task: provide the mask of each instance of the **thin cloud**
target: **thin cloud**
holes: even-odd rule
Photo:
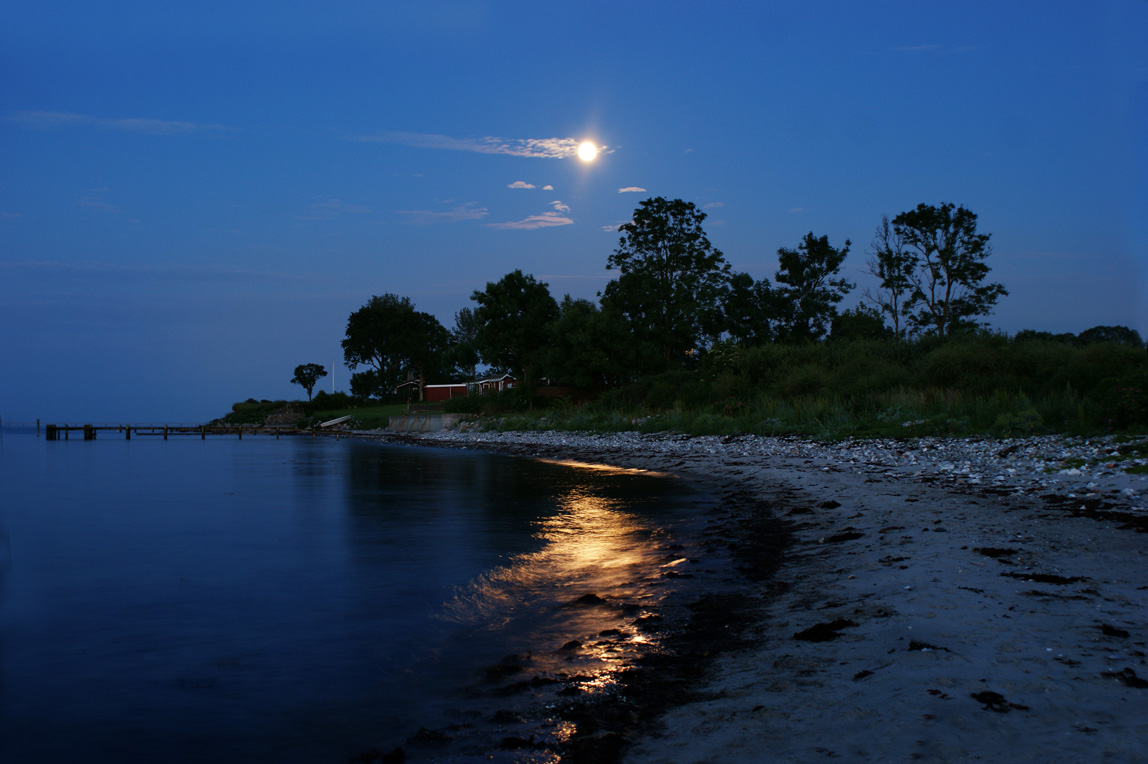
[[[562,202],[557,200],[549,204],[554,207],[554,211],[562,213],[570,211],[570,207]]]
[[[535,185],[527,183],[523,181],[515,181],[514,183],[508,184],[507,188],[516,189],[533,189],[537,188]]]
[[[574,222],[571,218],[563,216],[558,212],[546,212],[539,215],[530,216],[521,221],[500,223],[490,223],[485,225],[492,228],[506,230],[532,230],[573,224]]]
[[[102,212],[116,214],[121,213],[121,209],[114,205],[104,200],[103,195],[109,191],[109,188],[101,188],[93,189],[89,194],[77,201],[78,205]]]
[[[460,151],[484,154],[495,154],[534,158],[560,159],[576,157],[580,141],[576,138],[544,138],[506,139],[490,136],[478,138],[456,138],[444,135],[397,132],[385,132],[375,135],[359,136],[351,139],[359,142],[392,143],[421,148]],[[612,153],[609,147],[600,147],[599,153]]]
[[[645,188],[634,186],[619,188],[617,193],[642,193],[647,192]]]
[[[548,184],[544,186],[543,185],[542,190],[552,191],[555,188],[551,185]]]
[[[800,207],[794,207],[786,211],[790,214],[796,214],[804,212],[804,208]]]
[[[725,206],[725,202],[713,202],[708,204],[704,205],[703,209],[707,209],[720,208]]]
[[[30,129],[41,130],[51,130],[77,126],[93,126],[107,130],[140,134],[173,136],[190,134],[203,131],[228,130],[226,126],[215,124],[199,124],[190,122],[137,118],[103,119],[76,113],[44,111],[21,111],[9,115],[8,119]]]
[[[620,221],[616,223],[608,225],[603,225],[602,228],[603,231],[609,233],[618,233],[621,227],[632,221],[626,220],[628,221]]]
[[[892,48],[895,52],[918,53],[955,54],[961,54],[970,52],[976,50],[975,46],[970,45],[947,48],[937,44],[921,44],[919,45],[900,46]]]
[[[368,213],[374,211],[369,208],[361,205],[348,204],[338,199],[331,199],[311,204],[307,212],[297,217],[304,220],[329,220],[345,214]]]
[[[222,265],[190,265],[182,264],[160,265],[129,265],[91,261],[25,261],[8,263],[0,262],[0,271],[31,274],[70,274],[99,276],[106,275],[117,276],[121,275],[179,279],[191,281],[242,281],[253,278],[293,281],[312,277],[295,272],[279,272],[239,269]]]
[[[407,217],[406,224],[421,225],[443,223],[452,223],[469,220],[478,220],[488,215],[488,209],[484,207],[477,207],[473,202],[445,211],[415,210],[401,210],[397,213]]]

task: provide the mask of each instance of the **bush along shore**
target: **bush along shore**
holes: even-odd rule
[[[1148,359],[1143,346],[1113,342],[1078,344],[1040,337],[1013,339],[987,334],[942,340],[895,341],[834,341],[801,345],[771,344],[748,348],[718,343],[694,367],[642,378],[595,393],[588,392],[579,400],[545,397],[546,388],[538,388],[533,395],[519,389],[493,395],[457,399],[447,403],[446,410],[483,414],[495,420],[491,426],[512,430],[552,429],[587,431],[674,431],[697,435],[797,434],[826,439],[850,437],[987,436],[1003,437],[1058,433],[1081,434],[1148,433]]]
[[[566,458],[669,473],[702,482],[725,498],[728,512],[713,519],[707,538],[728,545],[743,565],[740,585],[686,605],[698,614],[607,703],[587,698],[554,708],[578,730],[557,750],[572,761],[624,761],[654,764],[755,760],[764,748],[778,761],[909,760],[1146,761],[1139,744],[1148,730],[1139,711],[1148,683],[1148,579],[1144,562],[1148,554],[1148,438],[1094,437],[852,439],[824,442],[789,436],[692,436],[676,433],[485,432],[472,430],[399,437],[419,444],[492,450],[538,458]],[[725,639],[704,629],[715,607]]]

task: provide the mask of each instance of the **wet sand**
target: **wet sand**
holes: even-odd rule
[[[992,477],[953,463],[943,443],[935,449],[945,461],[897,463],[864,445],[836,447],[778,439],[671,438],[669,448],[651,436],[448,433],[419,438],[426,444],[492,449],[531,456],[575,458],[674,473],[706,483],[728,498],[732,511],[718,531],[743,552],[750,576],[737,602],[742,638],[714,648],[725,648],[655,720],[635,720],[621,732],[624,761],[635,763],[865,761],[1148,761],[1144,740],[1148,740],[1148,541],[1143,480],[1116,469],[1069,464],[1057,441],[979,441],[972,446],[985,464],[1003,463],[1019,448],[1042,451],[1041,459]],[[776,566],[767,562],[776,549],[753,550],[761,533],[776,533],[778,527],[758,523],[770,515],[785,526],[788,544]],[[705,646],[694,644],[695,659],[702,660]],[[1103,456],[1110,443],[1092,449]]]

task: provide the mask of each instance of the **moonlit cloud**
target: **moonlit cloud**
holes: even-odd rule
[[[397,132],[386,132],[375,135],[359,136],[351,139],[359,142],[392,143],[421,148],[462,151],[485,154],[497,154],[533,158],[563,159],[576,157],[580,140],[576,138],[544,138],[506,139],[490,136],[479,138],[456,138],[444,135]],[[600,147],[600,153],[611,153],[608,147]]]
[[[562,212],[562,213],[570,211],[570,207],[562,202],[557,200],[550,203],[554,208],[555,212]]]
[[[515,181],[514,183],[508,184],[507,188],[516,189],[534,189],[537,187],[535,185],[527,183],[523,181]]]
[[[119,214],[121,211],[118,207],[104,200],[103,195],[109,191],[108,187],[92,189],[90,193],[76,202],[81,206],[106,213]]]
[[[477,207],[473,202],[445,211],[413,210],[401,210],[397,213],[409,218],[404,222],[415,225],[421,225],[441,223],[451,223],[469,220],[478,220],[488,215],[488,209],[484,207]]]
[[[528,217],[522,221],[485,224],[489,227],[497,229],[518,230],[532,230],[543,228],[561,226],[573,224],[573,220],[562,215],[558,212],[546,212],[541,214]]]
[[[137,118],[103,119],[88,115],[65,112],[31,111],[22,111],[9,115],[9,119],[30,129],[41,130],[61,129],[65,127],[90,125],[106,130],[153,135],[185,135],[205,131],[228,130],[226,126],[215,124],[199,124],[190,122]]]
[[[309,220],[329,220],[345,214],[366,213],[373,212],[370,208],[360,205],[349,204],[337,199],[328,200],[311,204],[307,212],[299,216],[300,219]]]
[[[8,115],[7,119],[30,129],[41,130],[50,130],[89,122],[90,118],[83,115],[64,112],[40,111],[20,111]]]
[[[970,52],[976,50],[975,46],[959,46],[947,48],[937,44],[921,44],[914,45],[894,47],[893,51],[897,52],[918,53],[955,54],[961,54]]]
[[[617,193],[642,193],[647,192],[645,188],[634,186],[619,188]]]

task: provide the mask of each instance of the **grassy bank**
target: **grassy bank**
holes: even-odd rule
[[[373,429],[386,427],[389,417],[406,412],[406,404],[366,402],[341,393],[332,395],[321,393],[311,401],[261,400],[250,399],[233,404],[231,412],[212,423],[230,425],[258,425],[271,424],[306,429],[325,421],[344,416],[351,416],[353,429]]]
[[[676,431],[694,434],[797,434],[822,438],[996,435],[1148,433],[1148,365],[1144,349],[1115,343],[1080,345],[1041,339],[1017,341],[994,335],[940,343],[832,342],[800,346],[772,345],[746,349],[720,345],[692,369],[665,373],[607,391],[588,404],[576,405],[523,394],[519,391],[452,402],[449,407],[492,416],[492,425],[503,429],[534,429]]]

